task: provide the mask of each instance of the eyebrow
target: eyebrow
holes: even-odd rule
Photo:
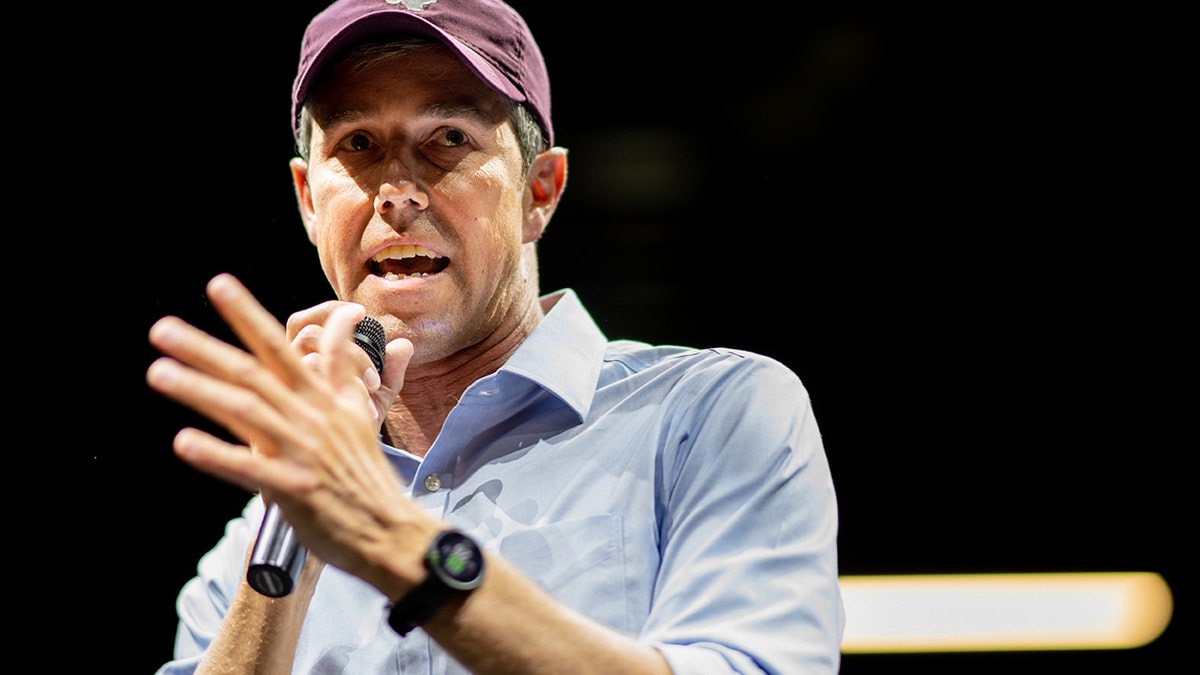
[[[440,119],[450,119],[458,117],[467,117],[480,122],[487,122],[488,118],[479,106],[469,103],[438,102],[427,105],[418,113],[423,116],[428,116]],[[363,119],[369,116],[369,111],[359,108],[342,110],[328,116],[322,126],[331,126],[345,124],[351,124],[358,120]]]
[[[430,105],[422,112],[431,116],[446,119],[457,117],[469,117],[481,121],[487,121],[487,117],[479,107],[473,104],[467,103],[452,103],[442,102]]]

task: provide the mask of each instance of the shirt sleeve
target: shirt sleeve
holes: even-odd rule
[[[178,622],[173,659],[159,668],[156,675],[189,675],[195,671],[205,651],[215,636],[241,582],[245,567],[246,556],[264,512],[263,502],[257,495],[249,500],[240,517],[234,518],[227,523],[224,534],[214,548],[201,557],[197,567],[197,575],[184,584],[176,601]]]
[[[659,648],[676,673],[837,673],[840,667],[840,647],[845,618],[838,581],[837,552],[838,512],[832,477],[807,391],[793,372],[776,361],[753,354],[724,352],[727,356],[683,381],[670,395],[677,412],[666,439],[661,490],[664,502],[661,530],[661,571],[651,610],[642,638]]]

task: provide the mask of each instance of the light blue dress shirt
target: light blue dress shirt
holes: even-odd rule
[[[831,474],[807,392],[794,372],[766,356],[729,349],[697,349],[606,339],[570,288],[543,298],[543,306],[554,305],[540,325],[502,368],[468,387],[424,459],[383,445],[417,505],[464,531],[512,563],[560,601],[592,618],[660,649],[676,673],[837,673],[844,620],[837,566],[838,511]],[[362,581],[328,565],[322,572],[300,636],[293,673],[466,673],[420,629],[401,639],[386,623],[384,595]],[[183,587],[177,602],[179,621],[174,660],[158,670],[161,675],[191,673],[217,630],[244,573],[244,560],[264,514],[261,500],[253,496],[241,516],[230,521],[219,543],[199,561],[198,574]]]

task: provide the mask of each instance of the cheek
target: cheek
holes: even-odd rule
[[[324,245],[334,244],[338,238],[345,238],[344,228],[335,225],[339,223],[354,222],[354,217],[364,209],[370,210],[371,206],[369,199],[352,179],[339,174],[326,171],[319,171],[312,182],[312,196],[313,208],[316,219],[317,241]]]
[[[337,296],[342,298],[345,285],[341,279],[338,264],[344,258],[339,252],[340,243],[319,232],[315,242],[320,265],[329,283]]]
[[[489,239],[488,243],[504,247],[519,246],[523,235],[523,195],[519,175],[514,168],[498,157],[480,166],[468,181],[464,182],[461,192],[471,206],[473,220],[479,227],[479,236]]]
[[[358,248],[359,233],[343,224],[357,221],[354,217],[355,210],[364,202],[361,192],[356,189],[348,190],[338,184],[336,176],[331,179],[317,181],[312,194],[315,219],[309,234],[317,250],[321,266],[334,289],[340,296],[348,283],[353,283],[353,271],[339,268],[347,260],[353,260]]]

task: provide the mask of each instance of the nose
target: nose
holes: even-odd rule
[[[381,215],[385,215],[392,209],[410,207],[419,210],[423,210],[428,207],[429,201],[428,194],[416,184],[415,180],[402,176],[398,172],[393,172],[393,176],[384,178],[381,183],[375,199],[375,209]]]

